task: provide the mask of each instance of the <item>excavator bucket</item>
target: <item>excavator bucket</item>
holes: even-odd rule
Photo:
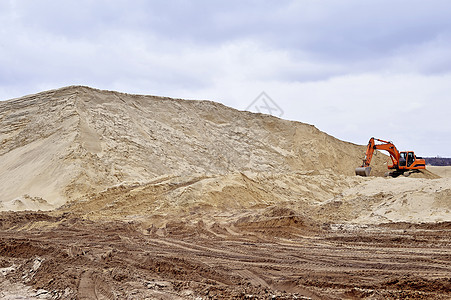
[[[357,175],[367,177],[369,176],[371,171],[371,167],[359,167],[355,169],[356,176]]]

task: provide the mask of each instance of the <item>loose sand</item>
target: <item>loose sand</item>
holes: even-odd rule
[[[427,166],[427,169],[437,175],[444,178],[450,178],[451,176],[451,166]]]
[[[16,210],[35,207],[23,198],[40,199],[44,209],[60,206],[68,201],[90,193],[95,193],[120,183],[149,182],[161,176],[189,176],[193,174],[222,175],[234,172],[261,172],[284,173],[288,172],[331,169],[336,174],[353,175],[355,166],[360,164],[364,147],[338,140],[307,124],[282,120],[271,116],[238,111],[210,101],[190,101],[148,96],[140,96],[97,90],[84,87],[69,87],[0,103],[0,198],[2,203],[13,201],[18,203]],[[383,174],[386,157],[379,154],[374,161],[375,168],[374,175]]]

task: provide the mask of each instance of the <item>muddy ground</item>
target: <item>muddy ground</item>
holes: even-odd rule
[[[0,285],[6,291],[0,291],[2,297],[10,298],[14,287],[26,285],[31,288],[17,289],[17,293],[25,293],[28,298],[91,299],[362,299],[447,299],[451,298],[451,223],[423,224],[418,225],[403,223],[374,226],[305,223],[293,216],[279,217],[279,222],[267,226],[239,223],[206,225],[202,222],[192,223],[170,222],[163,228],[146,228],[137,223],[91,221],[68,214],[29,212],[17,212],[0,214]],[[7,295],[6,284],[10,289]]]

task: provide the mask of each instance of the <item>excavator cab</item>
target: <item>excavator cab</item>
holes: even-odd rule
[[[407,152],[400,152],[399,166],[401,167],[405,167],[407,163]]]
[[[416,159],[415,160],[415,156],[413,152],[408,152],[407,157],[407,167],[409,167],[414,163]]]
[[[408,151],[404,152],[400,152],[399,167],[399,169],[403,169],[407,170],[414,169],[419,169],[423,168],[424,169],[425,164],[424,160],[419,157],[416,157],[416,156],[413,151]]]

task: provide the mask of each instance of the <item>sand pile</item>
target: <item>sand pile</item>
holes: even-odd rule
[[[339,194],[345,189],[356,186],[360,181],[358,178],[341,175],[319,174],[315,175],[310,172],[278,174],[270,173],[233,173],[225,175],[199,176],[182,176],[164,177],[148,183],[131,185],[125,184],[109,188],[102,192],[70,202],[61,208],[61,210],[86,215],[93,219],[106,219],[137,220],[146,219],[150,216],[154,219],[168,220],[176,217],[197,218],[207,219],[218,215],[227,216],[227,222],[240,217],[248,212],[254,214],[271,207],[290,207],[300,211],[305,211]]]
[[[196,222],[201,219],[214,224],[222,219],[232,223],[245,219],[268,224],[275,221],[254,216],[265,216],[268,209],[290,209],[300,218],[308,216],[324,222],[384,222],[401,220],[413,222],[451,220],[448,205],[450,182],[428,171],[396,179],[354,177],[354,168],[360,164],[365,148],[336,139],[307,124],[283,120],[271,116],[240,111],[209,101],[191,101],[150,96],[138,96],[83,87],[67,87],[0,103],[0,210],[50,210],[63,206],[60,210],[79,214],[94,219],[139,220],[153,226],[165,226],[169,218]],[[377,153],[372,163],[374,176],[385,174],[387,156]],[[282,223],[292,219],[278,216],[283,219]]]
[[[190,101],[149,96],[140,96],[97,90],[85,87],[67,87],[0,103],[0,198],[2,203],[17,203],[16,207],[9,204],[4,207],[11,209],[36,208],[24,198],[39,199],[43,209],[55,207],[89,193],[94,193],[124,182],[148,182],[159,176],[183,176],[195,174],[226,174],[245,171],[282,173],[296,171],[332,169],[334,173],[352,175],[363,154],[363,147],[338,140],[320,131],[311,125],[283,120],[270,116],[239,111],[210,101]],[[374,160],[380,174],[383,170],[384,157]]]
[[[451,178],[432,179],[418,178],[407,178],[402,176],[397,178],[382,178],[360,179],[361,183],[345,190],[334,198],[328,200],[322,204],[320,212],[321,218],[325,221],[348,222],[368,224],[373,224],[393,222],[409,222],[413,223],[426,222],[442,222],[451,220]]]
[[[320,221],[324,223],[342,223],[346,222],[366,224],[374,224],[392,222],[410,222],[414,223],[451,221],[451,178],[432,179],[399,177],[395,178],[374,177],[370,178],[332,174],[324,172],[301,172],[280,174],[268,173],[234,173],[225,175],[184,177],[180,176],[168,177],[144,184],[128,185],[120,185],[67,204],[61,208],[62,211],[80,214],[94,220],[121,220],[147,222],[150,218],[149,226],[163,227],[172,220],[176,219],[190,224],[201,220],[208,225],[223,221],[228,224],[236,222],[246,217],[247,224],[251,219],[260,224],[274,220],[266,213],[275,209],[292,211],[303,219]],[[289,214],[276,216],[286,218]]]

